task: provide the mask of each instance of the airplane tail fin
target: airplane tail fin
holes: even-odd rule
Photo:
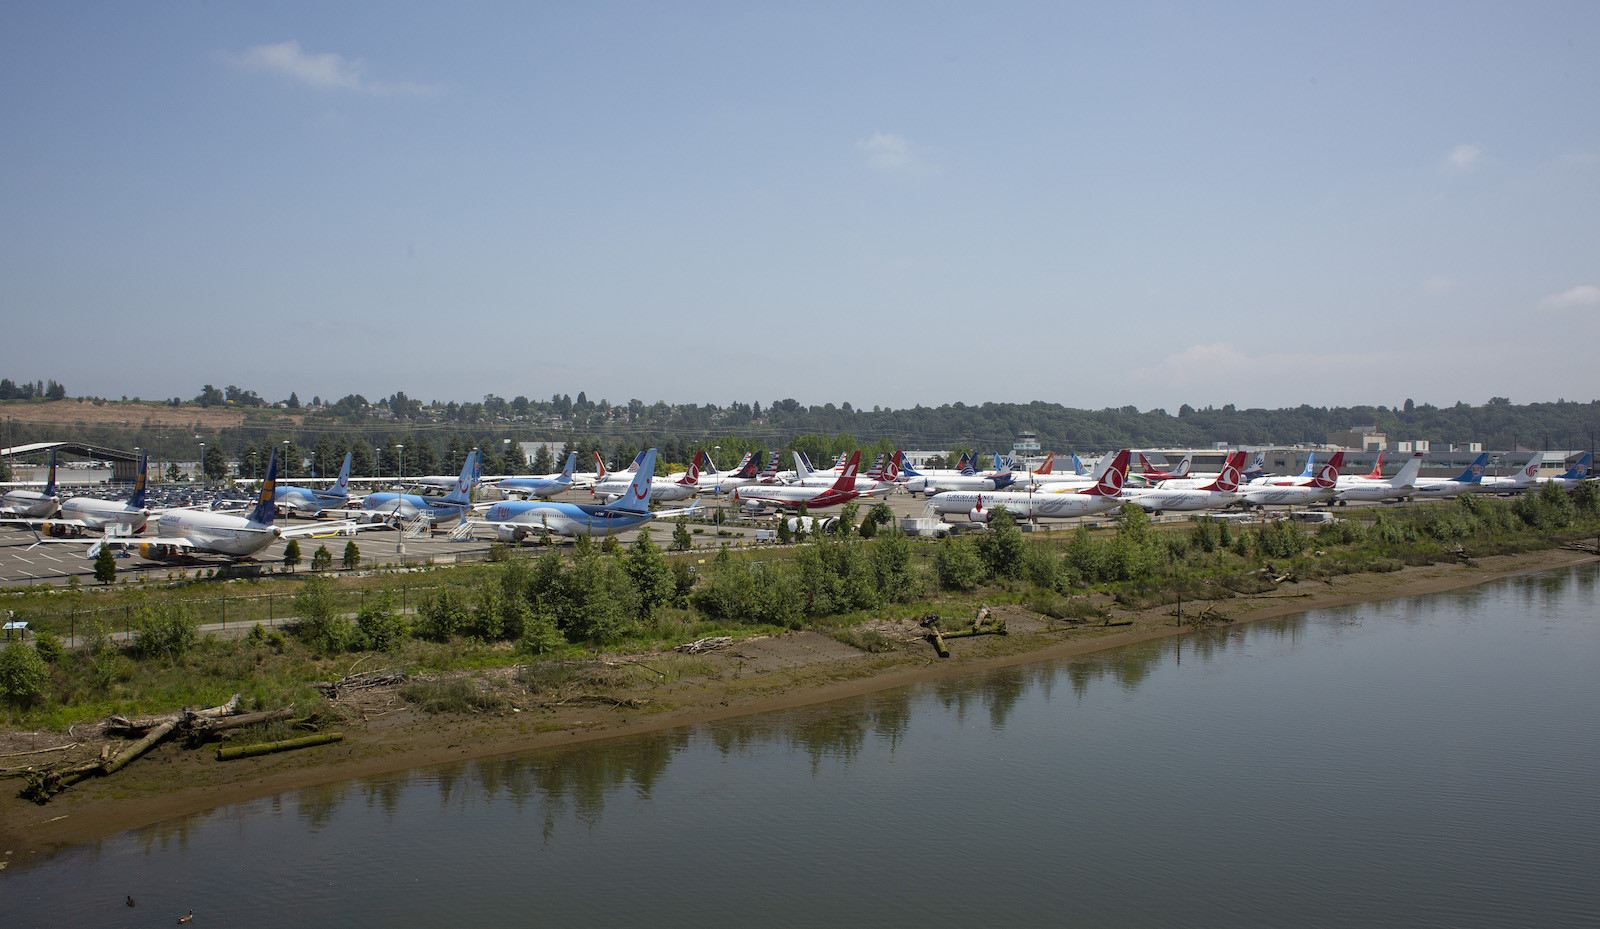
[[[1300,476],[1309,479],[1316,477],[1316,473],[1314,465],[1315,455],[1315,451],[1311,451],[1308,455],[1306,466]]]
[[[1087,470],[1082,461],[1076,453],[1072,453],[1072,458],[1073,468],[1075,473],[1080,476],[1085,474]]]
[[[594,456],[597,465],[596,484],[606,480],[609,473],[599,453],[595,451]]]
[[[1380,450],[1373,471],[1366,476],[1368,480],[1382,480],[1382,464],[1383,454]]]
[[[1527,484],[1533,482],[1537,477],[1538,471],[1543,461],[1543,453],[1535,452],[1528,462],[1516,476],[1515,480],[1517,484]]]
[[[883,453],[879,453],[876,457],[870,469],[866,472],[865,477],[875,481],[880,481],[884,479],[884,474],[885,462]]]
[[[678,480],[677,483],[689,486],[697,486],[701,468],[701,464],[705,457],[704,451],[697,451],[693,457],[689,468],[685,475]]]
[[[1217,479],[1202,489],[1213,491],[1235,492],[1238,488],[1246,453],[1238,450],[1229,455]]]
[[[1452,480],[1465,483],[1480,483],[1489,456],[1486,452],[1480,454],[1464,471]]]
[[[56,450],[52,449],[50,454],[48,476],[46,486],[44,490],[44,495],[48,497],[52,497],[57,495],[57,469]]]
[[[129,506],[136,509],[142,509],[145,505],[148,474],[148,463],[149,457],[148,452],[143,452],[140,457],[139,467],[135,480],[134,491],[128,502]]]
[[[1560,476],[1565,479],[1574,480],[1581,480],[1587,478],[1591,469],[1592,453],[1584,453],[1569,470]]]
[[[886,480],[893,482],[898,480],[901,474],[903,459],[903,450],[896,450],[889,462],[886,472]]]
[[[477,449],[473,449],[468,455],[456,484],[452,491],[443,498],[442,503],[461,504],[469,503],[472,490],[476,483],[477,476],[479,472],[479,453]]]
[[[1265,472],[1264,465],[1265,452],[1258,451],[1248,467],[1244,471],[1243,476],[1246,481],[1257,477],[1263,476]]]
[[[651,482],[655,471],[657,450],[652,448],[645,451],[629,486],[620,498],[610,506],[615,509],[633,513],[644,513],[649,511]]]
[[[1343,464],[1343,451],[1338,451],[1332,457],[1312,479],[1312,487],[1327,488],[1336,486],[1340,470]]]
[[[771,483],[775,481],[778,470],[780,453],[775,451],[771,453],[768,463],[764,470],[758,476],[759,483]]]
[[[1192,464],[1193,452],[1188,452],[1180,461],[1178,466],[1174,469],[1173,473],[1175,477],[1182,478],[1187,477],[1191,470]],[[1241,454],[1240,463],[1240,469],[1242,470],[1243,459]]]
[[[568,457],[563,470],[557,478],[564,483],[570,483],[573,478],[575,470],[576,452],[574,451],[569,453]]]
[[[1054,454],[1052,451],[1046,457],[1039,467],[1034,473],[1037,475],[1048,475],[1052,473]]]
[[[1159,471],[1141,451],[1138,455],[1143,474],[1148,477],[1161,473]]]
[[[1423,453],[1417,451],[1402,467],[1392,480],[1392,486],[1397,487],[1414,485],[1422,464]]]
[[[335,494],[342,497],[348,497],[350,473],[353,457],[352,453],[347,452],[342,464],[340,472],[334,488]]]
[[[803,480],[811,475],[814,471],[811,467],[806,455],[802,452],[795,452],[793,456],[796,468],[796,476],[797,480]]]
[[[269,461],[264,479],[258,491],[257,503],[248,518],[253,522],[266,526],[272,525],[275,514],[274,498],[277,473],[277,446],[274,445],[269,455]]]
[[[914,478],[923,476],[920,472],[916,471],[909,463],[904,462],[902,457],[900,468],[903,475],[908,478]]]
[[[834,490],[842,492],[850,492],[855,490],[856,477],[860,459],[860,451],[851,453],[842,473],[833,486]]]
[[[732,476],[747,479],[756,477],[757,473],[757,467],[755,453],[746,453],[740,464],[734,471]]]
[[[1131,462],[1131,451],[1123,448],[1114,456],[1107,455],[1103,460],[1105,464],[1103,469],[1098,469],[1100,474],[1096,484],[1085,492],[1089,495],[1111,497],[1119,496]]]

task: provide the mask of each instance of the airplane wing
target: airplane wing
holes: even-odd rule
[[[13,526],[38,530],[46,525],[75,528],[80,530],[90,528],[83,520],[71,519],[58,519],[30,517],[28,518],[8,518],[0,519],[0,525]]]
[[[91,560],[95,559],[104,548],[133,548],[150,543],[158,543],[165,548],[192,551],[205,551],[207,550],[186,538],[169,538],[149,539],[133,536],[108,533],[93,544],[85,553],[85,557]]]
[[[343,520],[334,522],[309,524],[283,529],[280,533],[280,538],[315,538],[349,536],[362,529],[369,529],[389,528],[385,525],[380,523],[361,524],[351,520]]]
[[[652,511],[651,515],[656,519],[670,519],[682,516],[691,515],[698,508],[699,502],[696,498],[688,507],[675,510],[662,510]]]

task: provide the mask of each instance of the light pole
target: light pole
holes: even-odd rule
[[[196,480],[200,482],[204,481],[205,474],[204,469],[204,462],[205,442],[199,442],[200,458],[196,471]],[[198,441],[201,437],[197,434],[194,438]]]
[[[285,477],[293,477],[288,459],[291,440],[287,438],[280,443],[284,446],[284,453],[285,463],[284,461]]]
[[[722,488],[719,480],[716,489],[716,496],[718,504],[718,517],[717,522],[719,526],[723,524],[722,511]],[[714,452],[714,458],[720,456],[720,445],[716,445],[713,450]],[[713,469],[716,467],[715,460],[710,463]]]
[[[510,453],[509,448],[511,441],[510,437],[502,440],[502,448],[501,471],[507,473],[521,473],[520,470],[514,472],[507,465],[507,461]]]
[[[397,552],[402,568],[404,564],[404,544],[405,530],[403,521],[400,517],[400,508],[397,501],[396,511]],[[396,444],[398,464],[398,482],[403,485],[403,469],[404,465],[403,454],[404,444]]]

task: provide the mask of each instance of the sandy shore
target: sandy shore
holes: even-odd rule
[[[214,753],[165,744],[113,776],[85,781],[42,806],[16,797],[21,780],[7,780],[0,801],[0,869],[129,829],[222,805],[308,786],[449,762],[638,733],[830,701],[928,680],[1030,662],[1067,657],[1183,633],[1170,606],[1139,612],[1116,611],[1112,620],[1132,625],[1066,627],[1018,607],[1002,609],[1011,634],[951,640],[952,657],[938,660],[913,624],[882,624],[878,630],[904,644],[897,650],[869,655],[820,633],[806,632],[749,640],[707,656],[709,673],[672,682],[605,689],[606,696],[641,702],[637,708],[589,702],[550,707],[525,690],[511,700],[519,710],[472,716],[432,715],[416,711],[391,693],[371,692],[341,704],[349,716],[342,744],[252,759],[218,763]],[[1472,565],[1446,564],[1282,586],[1274,592],[1219,603],[1230,623],[1250,622],[1315,609],[1450,590],[1518,574],[1595,561],[1595,556],[1562,549],[1483,559]],[[60,734],[42,733],[36,737],[41,749],[73,740]],[[9,767],[33,759],[0,759]]]

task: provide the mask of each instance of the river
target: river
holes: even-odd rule
[[[1600,726],[1600,620],[1594,604],[1600,566],[1586,565],[1434,595],[1328,610],[956,680],[929,683],[828,705],[298,791],[132,831],[0,874],[0,926],[170,925],[192,907],[196,926],[835,926],[1515,926],[1600,925]]]

